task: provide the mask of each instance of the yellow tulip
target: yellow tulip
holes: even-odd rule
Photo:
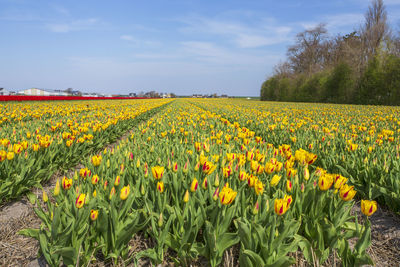
[[[86,196],[85,194],[81,194],[77,197],[76,202],[75,204],[78,209],[82,208],[85,202],[85,198]]]
[[[92,184],[95,185],[98,183],[99,179],[98,175],[94,175],[91,180]]]
[[[219,196],[221,204],[226,205],[227,205],[231,204],[236,197],[237,196],[237,192],[232,190],[233,189],[229,188],[229,184],[227,182],[219,194]]]
[[[259,163],[257,161],[253,160],[251,162],[251,169],[252,171],[256,171],[259,165]]]
[[[240,171],[239,176],[239,180],[243,181],[246,180],[247,180],[247,176],[248,176],[246,172],[244,171]]]
[[[329,189],[332,185],[333,183],[333,179],[332,175],[328,174],[324,174],[319,177],[318,183],[320,190],[325,191]]]
[[[354,186],[350,186],[346,184],[340,188],[340,190],[339,194],[341,199],[345,201],[348,201],[353,199],[356,193],[355,189],[354,191]]]
[[[73,181],[65,176],[64,176],[62,180],[62,186],[64,190],[69,190],[71,188],[72,184]]]
[[[7,152],[4,150],[0,150],[0,162],[5,160],[7,157]]]
[[[231,167],[229,166],[227,167],[223,167],[223,174],[225,178],[227,178],[231,175],[232,171]]]
[[[20,154],[23,150],[23,146],[19,144],[14,144],[13,149],[14,153],[16,154]]]
[[[90,212],[90,218],[93,222],[94,221],[98,218],[98,212],[99,214],[98,210],[93,210],[93,208]]]
[[[161,181],[157,183],[157,190],[161,193],[165,192],[164,191],[164,183]]]
[[[195,178],[194,178],[191,184],[190,189],[191,192],[195,192],[197,190],[198,184],[198,180]]]
[[[276,186],[279,182],[281,178],[282,177],[278,175],[274,175],[272,179],[271,180],[270,185],[272,186]]]
[[[263,194],[264,190],[264,185],[261,181],[257,179],[257,181],[255,183],[254,187],[256,195],[258,195]]]
[[[6,158],[7,156],[7,160],[13,160],[14,158],[14,154],[15,156],[14,152],[8,152]]]
[[[283,215],[288,209],[287,202],[283,199],[275,199],[274,204],[274,209],[276,214],[279,215]]]
[[[154,179],[158,180],[162,178],[164,173],[164,167],[158,166],[156,166],[151,168]]]
[[[371,216],[377,209],[377,202],[375,201],[365,200],[361,200],[361,210],[363,214],[367,216]]]
[[[120,195],[120,199],[122,200],[126,200],[129,195],[130,191],[130,186],[128,185],[129,186],[124,186],[121,190]]]
[[[337,175],[335,181],[334,187],[338,190],[347,183],[348,179],[349,178],[346,178],[340,175]]]
[[[276,165],[275,164],[271,162],[267,162],[265,165],[264,171],[269,174],[273,173],[276,167]]]
[[[207,161],[203,164],[202,169],[202,171],[206,174],[210,174],[214,172],[216,168],[216,164],[215,166],[212,162],[208,161]]]
[[[98,166],[100,165],[102,160],[102,156],[100,155],[98,156],[96,155],[92,157],[92,163],[94,166]]]

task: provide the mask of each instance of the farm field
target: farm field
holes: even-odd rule
[[[162,264],[167,262],[179,266],[236,266],[288,266],[299,263],[299,258],[306,265],[332,265],[355,266],[374,263],[370,252],[374,213],[383,208],[395,217],[400,211],[399,148],[399,107],[386,107],[264,102],[228,99],[178,99],[174,101],[159,99],[155,100],[118,100],[74,102],[10,103],[0,105],[0,161],[0,198],[5,208],[12,199],[23,197],[31,202],[31,209],[40,223],[38,227],[25,227],[17,233],[37,241],[39,254],[51,266],[82,266],[103,264],[124,265]],[[134,250],[138,238],[150,245]],[[356,201],[360,211],[355,215]]]

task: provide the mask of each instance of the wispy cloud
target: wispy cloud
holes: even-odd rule
[[[0,15],[0,20],[12,22],[42,22],[47,20],[49,20],[31,11],[17,8],[13,8],[11,9],[5,9],[1,10]]]
[[[186,25],[181,30],[188,33],[200,33],[220,36],[229,40],[237,46],[241,48],[254,48],[286,42],[292,29],[288,26],[280,26],[264,22],[266,21],[258,21],[252,24],[246,24],[235,21],[226,21],[213,18],[199,17],[192,17],[180,20]]]
[[[216,64],[221,65],[235,65],[240,68],[244,68],[250,65],[263,65],[267,61],[271,62],[272,61],[277,62],[279,57],[270,53],[259,53],[252,51],[239,51],[220,46],[210,42],[186,41],[181,43],[182,49],[182,53],[188,58],[200,62],[204,62]]]
[[[99,20],[96,18],[90,18],[86,19],[78,19],[72,20],[68,22],[58,23],[50,23],[46,25],[47,29],[48,29],[53,32],[60,33],[65,33],[73,31],[77,31],[88,30],[93,29],[97,24],[98,26]]]
[[[137,46],[156,47],[160,45],[160,42],[156,41],[139,39],[140,38],[135,38],[135,37],[129,34],[123,34],[125,35],[121,35],[120,38],[121,40],[126,41],[136,46]]]
[[[305,29],[310,29],[315,27],[319,24],[322,23],[326,24],[326,27],[330,33],[344,32],[353,30],[353,29],[358,27],[362,23],[364,19],[364,15],[361,13],[344,13],[342,14],[337,14],[321,16],[317,17],[315,20],[309,21],[299,22],[298,24],[302,26]]]
[[[134,41],[134,40],[133,36],[129,35],[121,35],[120,38],[122,40],[130,41]]]
[[[323,17],[322,18],[322,22],[326,22],[328,27],[340,27],[352,25],[356,26],[360,24],[363,20],[364,18],[364,14],[360,13],[343,13],[345,14],[340,14],[330,15]]]

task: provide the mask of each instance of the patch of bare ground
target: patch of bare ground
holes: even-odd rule
[[[26,266],[37,258],[38,250],[39,246],[37,241],[31,238],[16,234],[19,230],[27,228],[40,228],[40,221],[33,212],[31,205],[28,201],[22,200],[23,204],[17,202],[5,207],[0,213],[0,266]]]

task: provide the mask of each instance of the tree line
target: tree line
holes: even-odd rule
[[[261,100],[343,103],[400,105],[400,32],[395,33],[390,27],[387,20],[387,12],[382,0],[373,0],[365,15],[365,23],[353,32],[345,35],[329,36],[324,24],[320,24],[312,29],[308,29],[296,35],[295,44],[290,46],[287,51],[287,60],[275,66],[273,74],[261,85]]]

